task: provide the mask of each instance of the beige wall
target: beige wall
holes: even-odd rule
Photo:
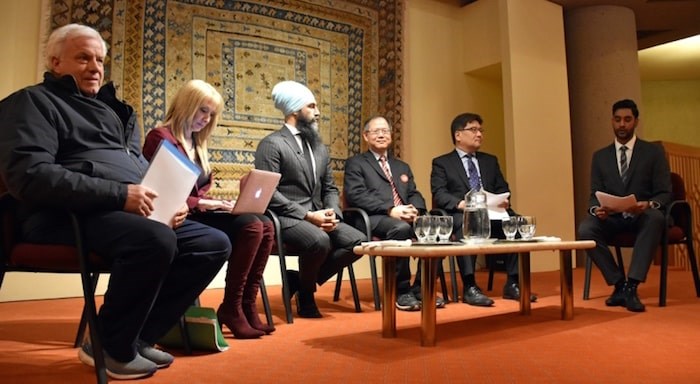
[[[690,146],[700,147],[700,137],[697,133],[700,129],[700,79],[684,81],[648,81],[642,82],[642,102],[640,106],[640,123],[644,128],[644,138],[650,140],[659,140],[677,143]]]
[[[38,60],[41,6],[41,0],[11,0],[0,2],[0,25],[2,29],[0,36],[0,46],[3,53],[0,57],[0,98],[3,98],[18,89],[38,82]]]

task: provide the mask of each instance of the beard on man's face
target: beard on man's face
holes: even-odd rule
[[[313,150],[321,143],[321,139],[318,133],[318,123],[316,119],[312,119],[308,120],[300,115],[297,119],[296,127],[299,131],[300,137],[310,144]]]

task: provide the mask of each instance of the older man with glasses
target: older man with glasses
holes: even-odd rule
[[[431,175],[431,189],[435,208],[444,209],[453,216],[453,232],[459,236],[462,232],[463,211],[466,205],[464,198],[466,193],[473,189],[482,189],[495,194],[509,192],[509,187],[501,171],[497,157],[479,150],[483,141],[483,119],[476,113],[463,113],[454,118],[451,125],[451,132],[454,150],[433,159]],[[463,283],[463,302],[475,306],[492,306],[495,302],[485,295],[477,285],[474,276],[476,261],[476,256],[457,257]],[[517,256],[513,254],[506,254],[504,258],[508,277],[503,292],[503,299],[520,300],[520,295]],[[491,237],[506,239],[500,221],[491,220]],[[510,215],[515,215],[507,199],[503,204]],[[532,295],[530,301],[536,301],[536,296]]]
[[[367,152],[353,156],[346,161],[344,183],[344,189],[347,201],[350,206],[364,209],[368,214],[373,235],[383,239],[404,240],[414,238],[414,233],[412,225],[418,215],[426,213],[426,203],[421,193],[417,190],[412,171],[408,164],[390,155],[389,150],[392,141],[390,124],[384,117],[376,116],[367,120],[364,126],[363,137],[369,148]],[[411,285],[410,258],[398,258],[397,263],[397,294],[396,309],[407,311],[415,311],[420,309],[422,300],[420,293],[420,272],[417,273],[413,284]],[[444,307],[445,299],[438,297],[436,303],[438,308]]]

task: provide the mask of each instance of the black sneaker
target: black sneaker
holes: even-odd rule
[[[409,293],[400,294],[396,301],[396,308],[403,311],[416,311],[420,309],[421,303],[415,296],[412,292],[407,292]]]
[[[154,374],[158,368],[155,363],[143,357],[138,352],[132,361],[126,362],[119,362],[110,357],[105,350],[104,355],[106,368],[106,372],[111,378],[119,380],[128,380],[148,377]],[[94,367],[94,361],[92,348],[90,342],[84,342],[79,350],[78,356],[80,361],[89,366]]]
[[[436,308],[444,308],[446,304],[446,302],[443,297],[437,296],[436,297]],[[422,293],[420,292],[418,292],[414,294],[415,298],[421,303],[422,306]]]

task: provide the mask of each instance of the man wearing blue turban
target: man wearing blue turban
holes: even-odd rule
[[[283,81],[273,86],[272,97],[274,104],[284,115],[284,126],[261,140],[256,150],[255,168],[281,173],[281,179],[268,207],[279,216],[283,242],[299,251],[299,271],[286,271],[291,296],[296,294],[298,316],[308,318],[322,318],[315,301],[316,284],[322,284],[345,267],[359,258],[351,249],[367,239],[361,232],[342,222],[342,215],[339,205],[339,194],[330,167],[329,154],[318,133],[319,110],[313,93],[303,84],[293,81]]]

